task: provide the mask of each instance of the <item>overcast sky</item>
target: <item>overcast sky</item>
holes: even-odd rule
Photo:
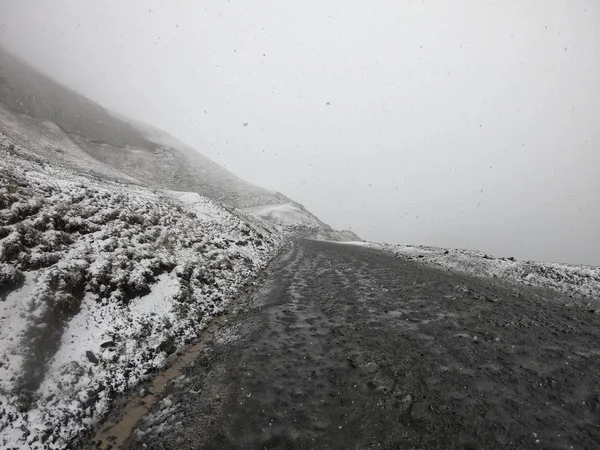
[[[502,256],[600,265],[600,2],[595,0],[409,1],[207,1],[164,1],[0,0],[0,42],[53,77],[111,109],[165,129],[241,177],[294,198],[335,228],[350,228],[368,240],[478,249]]]

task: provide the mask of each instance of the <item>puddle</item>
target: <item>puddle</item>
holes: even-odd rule
[[[227,314],[213,318],[207,329],[202,331],[201,336],[197,342],[184,349],[172,365],[158,374],[145,388],[149,393],[141,399],[137,390],[127,395],[127,401],[122,407],[117,421],[109,420],[97,430],[95,436],[91,439],[89,448],[108,450],[120,448],[130,436],[135,426],[150,410],[162,396],[168,384],[182,375],[182,369],[197,360],[203,350],[212,343],[218,330],[228,319]]]
[[[124,401],[114,408],[117,414],[109,415],[109,419],[97,429],[93,437],[85,442],[84,447],[93,449],[110,450],[121,448],[130,436],[138,423],[162,397],[167,385],[182,375],[182,370],[198,359],[203,351],[220,340],[236,339],[238,328],[219,334],[231,319],[239,313],[252,305],[256,306],[256,301],[267,286],[268,276],[270,271],[268,266],[257,279],[256,277],[249,290],[242,290],[237,298],[233,299],[228,307],[228,313],[213,318],[208,326],[204,329],[196,342],[183,349],[181,353],[177,355],[170,366],[156,375],[154,379],[147,384],[141,385],[149,393],[142,398],[139,394],[139,388],[123,396]],[[274,258],[272,264],[276,264],[280,261],[286,262],[293,253],[293,249],[284,247],[279,255]]]

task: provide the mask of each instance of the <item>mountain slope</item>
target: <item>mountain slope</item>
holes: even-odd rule
[[[62,449],[70,447],[88,430],[98,424],[110,409],[115,398],[167,364],[170,356],[195,338],[264,267],[293,232],[329,239],[336,232],[294,201],[277,192],[268,191],[243,180],[161,130],[123,118],[46,77],[0,48],[0,293],[0,448]],[[259,214],[252,209],[286,211],[284,223],[280,214]]]
[[[139,384],[145,377],[167,364],[168,356],[198,336],[214,317],[222,313],[234,296],[265,266],[288,236],[286,230],[193,193],[167,192],[87,174],[64,166],[55,159],[43,158],[7,138],[0,132],[0,303],[0,448],[71,449],[72,442],[106,415],[115,397]]]
[[[282,194],[266,190],[243,180],[161,130],[120,117],[88,99],[54,81],[0,47],[0,102],[13,117],[13,121],[26,120],[28,128],[39,131],[47,129],[50,122],[63,134],[62,139],[67,139],[97,161],[143,183],[157,187],[182,191],[192,191],[237,208],[293,202]],[[0,130],[13,140],[17,140],[23,133],[15,133],[3,120],[0,124]]]

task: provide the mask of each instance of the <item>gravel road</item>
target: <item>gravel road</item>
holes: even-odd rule
[[[247,308],[227,321],[211,345],[165,391],[162,398],[140,422],[124,447],[130,449],[372,449],[477,449],[490,448],[565,449],[598,448],[600,444],[600,315],[564,302],[558,294],[496,280],[484,280],[424,266],[417,262],[359,246],[305,240],[296,242],[271,267],[264,283],[254,294]]]

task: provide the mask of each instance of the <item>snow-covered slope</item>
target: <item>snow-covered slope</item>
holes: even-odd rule
[[[351,230],[334,230],[330,231],[322,230],[316,230],[309,235],[310,239],[320,240],[324,240],[338,242],[363,242],[363,240]]]
[[[103,163],[107,168],[136,179],[143,183],[166,189],[196,192],[212,199],[238,208],[291,202],[284,195],[261,188],[243,180],[165,132],[117,115],[52,80],[17,58],[11,55],[0,47],[0,103],[13,114],[10,127],[6,127],[4,121],[0,121],[0,130],[15,140],[19,140],[19,133],[14,133],[14,122],[23,121],[23,125],[39,134],[46,134],[47,146],[60,148],[65,140],[98,162]],[[45,129],[54,125],[56,133],[52,134]],[[33,152],[39,149],[29,147]],[[58,141],[52,141],[54,135]]]
[[[121,172],[98,161],[83,151],[78,145],[74,143],[70,136],[53,122],[47,121],[41,122],[23,115],[18,115],[7,109],[0,102],[0,133],[4,134],[13,143],[27,149],[33,154],[60,166],[99,178],[136,184],[141,184],[137,180]]]
[[[244,209],[244,211],[280,225],[291,227],[295,227],[318,228],[326,230],[332,230],[329,226],[320,221],[317,217],[307,211],[299,205],[294,203],[287,203],[283,204],[273,204]]]
[[[300,205],[296,203],[285,203],[287,204],[267,205],[243,209],[242,211],[256,217],[264,219],[268,222],[280,225],[285,228],[302,232],[303,236],[311,239],[337,241],[361,241],[363,240],[350,230],[334,230],[330,227],[322,222],[315,216]]]
[[[289,198],[247,183],[165,132],[119,116],[46,77],[0,48],[0,267],[0,448],[66,448],[83,432],[99,422],[117,395],[135,386],[143,377],[164,365],[168,355],[197,336],[213,316],[221,313],[229,301],[270,259],[292,233],[334,239],[336,232]]]
[[[65,166],[15,143],[0,132],[0,244],[0,448],[64,448],[82,432],[97,423],[107,411],[116,395],[134,386],[147,374],[162,366],[170,353],[199,334],[214,315],[222,313],[230,298],[263,267],[286,237],[282,228],[244,214],[239,214],[195,193],[156,191],[120,180],[106,179],[70,168],[71,160]]]
[[[491,277],[524,284],[551,289],[563,293],[567,299],[575,299],[578,304],[582,303],[596,308],[600,307],[600,267],[582,266],[534,261],[518,261],[513,258],[497,258],[478,251],[458,249],[449,249],[427,246],[397,245],[372,243],[361,243],[357,245],[364,245],[390,252],[398,256],[416,260],[426,264],[482,277]]]

